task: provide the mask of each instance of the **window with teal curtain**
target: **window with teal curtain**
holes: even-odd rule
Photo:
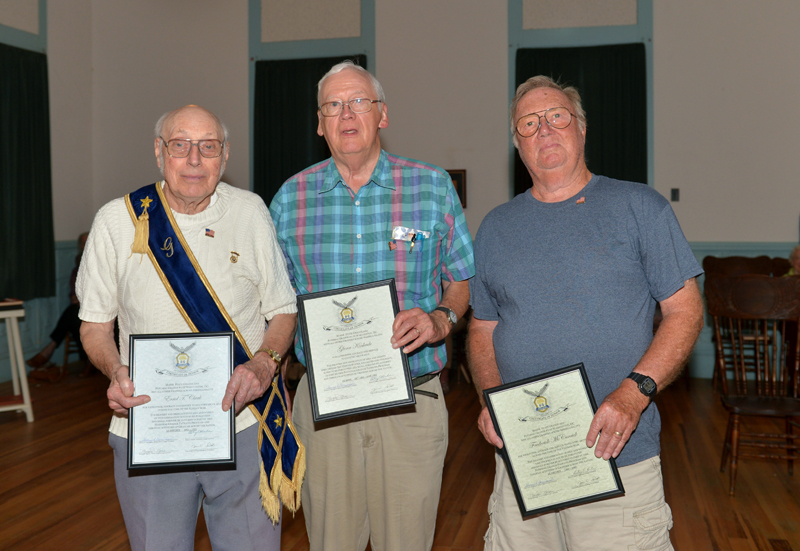
[[[266,60],[256,62],[255,89],[253,163],[254,192],[260,195],[268,205],[284,181],[309,166],[330,157],[330,152],[323,137],[317,136],[317,83],[333,65],[347,59],[366,69],[366,55],[352,56],[288,60]]]
[[[563,84],[575,86],[581,94],[582,104],[587,116],[586,160],[588,168],[594,173],[618,179],[647,184],[647,165],[646,67],[644,43],[603,46],[523,49],[517,50],[516,65],[516,86],[533,76],[546,75]],[[531,179],[517,152],[515,152],[515,195],[532,187]]]
[[[0,299],[10,297],[24,300],[55,295],[55,263],[52,200],[47,58],[44,54],[0,44]]]

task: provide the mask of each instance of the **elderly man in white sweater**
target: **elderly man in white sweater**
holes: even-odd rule
[[[80,299],[81,339],[93,363],[111,379],[107,395],[113,413],[109,442],[114,451],[117,490],[132,549],[192,549],[198,512],[202,503],[212,545],[216,549],[279,550],[280,524],[274,525],[263,511],[258,489],[260,468],[257,445],[258,423],[247,404],[260,398],[269,389],[282,356],[291,345],[296,324],[295,294],[291,286],[269,213],[260,196],[219,182],[229,154],[228,131],[217,117],[202,107],[190,105],[164,115],[156,124],[155,155],[164,180],[153,185],[146,200],[133,200],[135,194],[114,200],[102,207],[94,220],[77,280],[77,293]],[[129,334],[189,333],[193,330],[182,313],[173,292],[165,286],[153,247],[132,247],[145,217],[134,215],[133,203],[147,211],[152,200],[188,249],[196,271],[214,290],[209,292],[221,312],[228,316],[248,356],[234,370],[220,405],[225,412],[235,405],[237,469],[135,472],[126,469],[128,410],[149,402],[148,395],[136,395],[127,365]],[[119,322],[119,351],[114,340],[114,320]]]

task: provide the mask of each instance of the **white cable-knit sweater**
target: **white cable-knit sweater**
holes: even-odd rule
[[[266,322],[277,314],[297,312],[295,293],[289,281],[284,258],[275,237],[275,230],[266,205],[258,195],[219,182],[209,207],[195,215],[172,213],[185,239],[219,298],[239,329],[252,353],[261,348]],[[136,230],[122,197],[103,206],[95,217],[82,259],[76,287],[81,306],[79,317],[86,322],[104,323],[118,318],[120,333],[120,357],[123,364],[128,365],[129,334],[192,332],[166,291],[148,256],[130,253]],[[235,417],[237,433],[255,423],[255,418],[247,407]],[[127,437],[127,418],[114,414],[109,431],[118,436]],[[206,229],[213,231],[213,237],[207,234]]]

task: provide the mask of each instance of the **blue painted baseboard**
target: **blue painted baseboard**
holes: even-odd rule
[[[56,282],[57,296],[35,299],[24,302],[25,316],[19,323],[22,348],[26,359],[34,355],[50,341],[49,336],[64,309],[69,305],[69,281],[77,253],[77,245],[75,240],[55,242],[56,266]],[[0,382],[11,381],[10,361],[6,323],[0,322]],[[52,360],[59,365],[63,360],[63,342],[53,355]]]

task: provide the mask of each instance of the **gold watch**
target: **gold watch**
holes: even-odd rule
[[[281,355],[277,352],[270,348],[260,348],[256,353],[260,352],[264,352],[270,356],[277,364],[281,363],[282,359]]]

